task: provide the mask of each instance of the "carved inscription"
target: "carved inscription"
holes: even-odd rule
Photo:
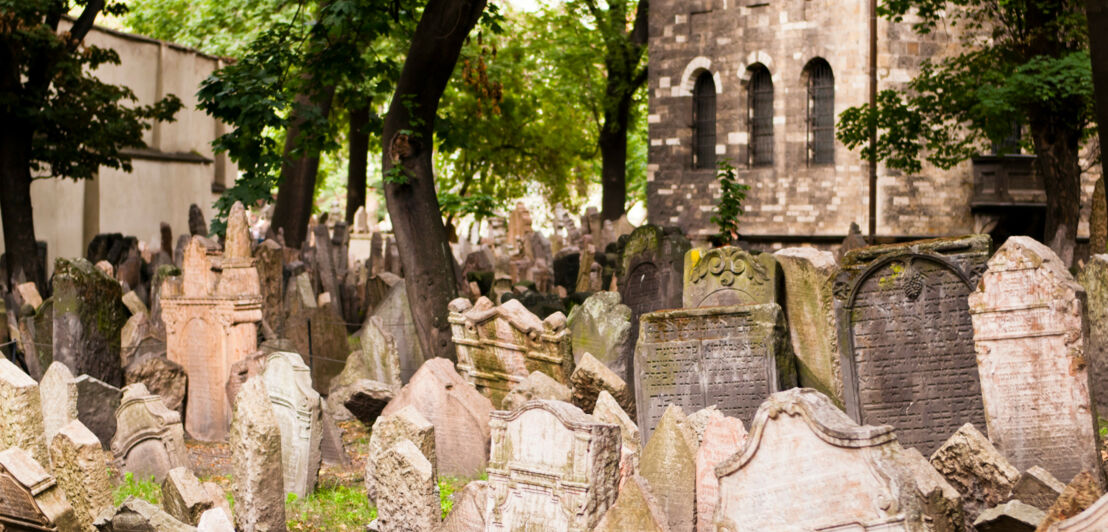
[[[636,360],[640,425],[649,437],[668,404],[676,404],[689,413],[715,404],[725,415],[738,417],[748,424],[761,402],[771,393],[777,390],[775,358],[775,330],[771,315],[782,312],[776,304],[747,307],[722,307],[700,310],[663,311],[644,315]]]
[[[863,424],[890,424],[896,427],[899,440],[905,445],[915,447],[926,455],[932,452],[963,424],[970,422],[985,431],[984,415],[967,298],[971,289],[954,270],[936,261],[916,257],[888,262],[861,279],[849,317],[857,385],[856,396]]]

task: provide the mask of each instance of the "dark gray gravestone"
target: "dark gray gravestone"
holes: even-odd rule
[[[682,298],[684,256],[692,245],[679,229],[646,224],[634,230],[624,244],[618,266],[618,286],[623,304],[631,308],[630,333],[621,358],[627,369],[627,375],[620,375],[633,388],[635,384],[635,372],[632,360],[640,329],[639,320],[642,315],[656,310],[681,308]]]
[[[122,294],[120,284],[85,259],[68,260],[59,257],[55,263],[55,273],[53,279],[53,361],[63,362],[75,375],[87,374],[114,386],[122,385],[123,373],[120,357],[120,334],[129,314],[121,299]]]
[[[669,404],[675,404],[689,414],[714,404],[725,415],[740,418],[748,427],[761,402],[772,393],[795,386],[796,374],[783,311],[778,304],[769,304],[658,311],[641,316],[639,340],[635,352],[636,399],[639,425],[645,443]]]
[[[990,240],[986,234],[958,238],[938,239],[863,248],[847,253],[833,286],[838,325],[846,412],[860,424],[893,424],[902,443],[929,455],[965,423],[973,423],[981,432],[986,430],[969,309],[967,300],[988,259]]]

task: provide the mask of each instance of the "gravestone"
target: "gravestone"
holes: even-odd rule
[[[919,241],[901,244],[866,247],[847,253],[833,284],[839,334],[844,401],[847,413],[860,424],[893,424],[901,443],[929,454],[967,421],[984,430],[985,422],[977,364],[973,351],[973,330],[967,298],[972,291],[988,257],[990,241],[986,234],[965,237]]]
[[[656,435],[645,446],[641,457],[639,474],[646,480],[668,520],[668,526],[674,532],[693,532],[696,508],[695,503],[696,473],[695,458],[698,448],[697,437],[680,407],[669,405],[659,421]]]
[[[281,432],[262,378],[254,377],[245,382],[237,396],[229,438],[232,466],[232,489],[235,505],[233,514],[236,529],[246,531],[282,531],[286,529],[285,512],[286,497],[283,482],[279,480],[283,477]]]
[[[1108,253],[1091,256],[1077,280],[1086,291],[1086,299],[1087,319],[1089,331],[1085,352],[1088,363],[1091,396],[1097,401],[1096,408],[1100,413],[1108,413]]]
[[[638,427],[630,417],[607,391],[600,391],[592,415],[599,422],[620,426],[622,447],[620,468],[621,478],[626,479],[638,471],[638,465],[642,447],[641,435]]]
[[[423,352],[419,340],[410,308],[404,280],[389,274],[386,281],[390,286],[386,297],[373,311],[370,317],[379,318],[381,328],[393,337],[400,359],[401,382],[407,382],[428,358]]]
[[[208,236],[208,227],[205,221],[203,213],[199,207],[195,204],[191,204],[189,207],[189,212],[188,221],[189,231],[191,235]]]
[[[707,420],[695,458],[696,490],[697,530],[703,532],[713,531],[714,515],[719,499],[718,479],[715,473],[715,467],[732,456],[742,447],[747,435],[746,431],[741,421],[735,418],[723,416],[718,413]]]
[[[291,342],[295,351],[301,355],[306,364],[310,364],[313,387],[323,390],[329,390],[331,379],[342,371],[350,351],[346,326],[342,319],[334,309],[333,304],[324,302],[330,294],[325,292],[317,297],[312,288],[310,274],[304,272],[295,277],[286,293],[286,308],[285,335]]]
[[[633,475],[626,480],[620,490],[616,501],[598,523],[595,532],[621,532],[626,531],[647,532],[670,532],[666,516],[657,500],[652,494],[648,484],[641,476]]]
[[[79,530],[81,525],[68,501],[54,478],[28,452],[18,447],[12,447],[0,453],[0,491],[3,495],[0,505],[0,525],[6,530],[20,531],[53,530],[64,532]]]
[[[781,249],[774,254],[784,276],[784,302],[793,350],[797,358],[798,383],[802,387],[814,388],[827,395],[839,405],[843,405],[843,385],[832,289],[832,281],[838,268],[833,253],[807,247]]]
[[[377,530],[384,532],[431,531],[435,529],[441,520],[440,497],[433,465],[410,440],[402,439],[384,451],[376,460],[377,469],[376,474],[380,489],[376,500],[378,509]]]
[[[284,331],[283,296],[285,292],[284,279],[284,252],[280,244],[270,238],[260,244],[255,251],[256,265],[259,277],[262,300],[262,311],[265,322],[275,331]]]
[[[214,502],[196,476],[186,467],[178,467],[168,471],[166,479],[161,483],[162,505],[166,512],[178,520],[190,525],[196,525],[204,512],[214,506]]]
[[[507,393],[533,371],[539,371],[566,385],[574,368],[569,333],[565,325],[565,316],[558,311],[542,321],[515,299],[498,306],[482,296],[474,305],[464,298],[454,299],[449,305],[449,320],[457,353],[458,371],[495,405],[499,405]]]
[[[261,375],[271,402],[274,414],[281,432],[281,450],[284,484],[287,493],[293,493],[302,498],[311,493],[315,487],[321,462],[322,414],[320,395],[312,389],[310,371],[297,353],[277,352],[267,356],[265,368]]]
[[[478,480],[467,483],[461,491],[454,496],[454,502],[452,510],[446,517],[437,532],[468,532],[485,530],[485,507],[487,503],[489,487],[487,482]]]
[[[19,447],[31,454],[41,464],[50,464],[44,433],[42,405],[37,383],[29,376],[7,359],[0,357],[0,448]]]
[[[631,311],[629,307],[620,303],[621,295],[617,292],[600,291],[590,296],[581,304],[572,308],[567,319],[567,324],[570,334],[574,361],[578,362],[584,353],[590,353],[606,366],[626,381],[626,377],[629,373],[628,361],[621,357],[627,351],[631,328]]]
[[[60,429],[50,442],[50,454],[53,474],[59,487],[73,509],[76,518],[84,530],[92,530],[92,524],[100,513],[113,506],[112,495],[113,488],[109,475],[109,462],[107,454],[102,448],[96,436],[78,421],[73,420]]]
[[[772,393],[795,385],[795,370],[783,312],[777,304],[771,304],[659,311],[644,315],[640,322],[641,331],[635,357],[637,422],[647,443],[666,406],[674,404],[690,413],[715,404],[723,414],[749,422],[761,402]]]
[[[1075,516],[1059,522],[1054,523],[1047,528],[1044,532],[1095,532],[1108,530],[1108,495],[1099,498],[1094,504]]]
[[[627,239],[619,258],[617,283],[621,296],[622,303],[631,309],[630,333],[621,356],[627,371],[621,376],[633,389],[636,385],[633,364],[634,353],[640,330],[640,317],[644,314],[664,309],[674,309],[682,307],[683,273],[684,256],[691,246],[689,241],[678,228],[664,228],[654,225],[646,224],[634,230]]]
[[[366,456],[365,483],[368,498],[372,501],[376,501],[379,490],[376,460],[387,450],[402,441],[410,441],[416,445],[420,452],[430,463],[432,476],[436,478],[437,454],[435,448],[435,433],[434,426],[414,408],[410,405],[391,415],[379,417],[372,425],[369,444],[369,451]]]
[[[779,302],[779,289],[782,277],[779,273],[777,263],[772,254],[766,253],[752,254],[733,245],[708,250],[692,249],[685,254],[684,265],[683,308],[775,303]]]
[[[425,362],[382,412],[381,417],[394,415],[410,405],[434,426],[435,444],[439,474],[471,478],[480,474],[485,468],[489,443],[489,417],[493,407],[489,399],[482,395],[455,371],[453,363],[444,358],[434,358]]]
[[[53,342],[53,360],[64,363],[75,374],[86,374],[118,387],[124,382],[120,356],[120,334],[129,314],[121,299],[122,293],[119,283],[96,268],[85,259],[68,260],[59,257],[55,263],[53,282]]]
[[[121,404],[123,393],[120,389],[86,375],[81,375],[76,379],[77,393],[77,419],[96,435],[104,449],[110,449],[112,440],[117,430],[117,421],[116,412]]]
[[[152,475],[159,483],[168,471],[175,467],[188,465],[187,451],[184,442],[184,433],[179,414],[167,408],[158,396],[150,394],[142,383],[124,387],[121,404],[116,411],[117,429],[111,443],[111,450],[115,457],[122,465],[122,471],[133,473],[136,478],[144,479]]]
[[[486,511],[487,531],[545,530],[590,531],[618,495],[620,448],[620,432],[617,426],[598,422],[573,405],[558,401],[533,401],[512,412],[498,411],[493,413],[491,421],[492,439],[488,472],[489,494]]]
[[[226,245],[222,256],[220,273],[214,272],[201,237],[193,236],[186,247],[181,282],[164,282],[161,296],[162,316],[166,329],[167,358],[183,367],[188,377],[188,398],[185,424],[190,435],[198,440],[221,441],[227,436],[231,414],[224,387],[232,365],[257,350],[257,328],[263,316],[261,286],[254,259],[250,254],[250,233],[245,211],[241,203],[236,202],[228,217]]]
[[[78,419],[78,391],[76,381],[67,367],[58,361],[50,365],[38,386],[42,408],[44,434],[48,442],[53,440],[54,435],[64,426],[73,420]]]
[[[1084,470],[1100,471],[1101,464],[1096,425],[1097,415],[1090,399],[1085,340],[1088,329],[1083,315],[1085,294],[1058,257],[1047,247],[1028,237],[1010,237],[988,262],[988,269],[969,300],[989,438],[1000,451],[1020,470],[1039,464],[1065,483]]]
[[[823,394],[811,389],[794,389],[772,395],[758,410],[743,447],[715,469],[719,484],[719,505],[715,513],[715,525],[720,530],[738,531],[797,530],[896,530],[913,531],[961,529],[960,494],[937,473],[916,450],[901,448],[891,426],[858,426]]]

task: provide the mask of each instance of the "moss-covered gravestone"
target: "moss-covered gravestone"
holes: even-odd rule
[[[121,301],[122,293],[119,283],[105,274],[88,261],[81,258],[73,260],[58,258],[55,263],[55,273],[53,279],[53,360],[63,362],[75,375],[86,374],[115,386],[123,385],[123,375],[120,356],[120,333],[128,317],[128,311]]]

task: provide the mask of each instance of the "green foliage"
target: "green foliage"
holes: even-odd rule
[[[1013,132],[1013,124],[1034,124],[1047,116],[1088,137],[1092,130],[1086,128],[1092,116],[1093,91],[1083,8],[1076,0],[1047,1],[1025,0],[998,3],[981,0],[889,0],[882,5],[882,14],[897,22],[914,9],[919,16],[913,27],[918,33],[932,33],[940,23],[963,32],[955,35],[963,44],[962,53],[933,62],[925,60],[918,75],[901,90],[883,90],[878,96],[876,110],[865,104],[840,113],[837,136],[849,149],[860,149],[863,159],[883,161],[890,167],[912,173],[921,171],[923,159],[940,168],[949,168],[984,150],[989,143],[998,144]],[[869,147],[869,131],[875,124],[879,132],[876,147]]]
[[[155,505],[159,505],[162,497],[161,488],[152,475],[147,480],[136,480],[131,472],[124,473],[123,483],[117,487],[113,493],[114,504],[118,506],[124,502],[127,498],[133,496],[151,503]]]
[[[19,128],[31,142],[29,168],[32,173],[79,180],[93,178],[102,166],[132,171],[131,160],[122,150],[145,147],[142,135],[156,121],[171,121],[182,104],[176,96],[170,95],[150,105],[137,105],[137,97],[129,88],[100,81],[93,73],[98,67],[121,64],[119,55],[113,50],[81,42],[83,34],[75,35],[69,31],[58,31],[59,17],[72,9],[84,8],[93,19],[99,14],[121,15],[127,7],[119,1],[107,1],[97,12],[96,5],[86,0],[0,0],[0,42],[6,51],[4,82],[0,83],[0,116],[4,128]]]
[[[369,503],[364,491],[360,486],[322,485],[306,498],[298,499],[294,494],[290,494],[286,503],[287,526],[289,530],[363,531],[369,522],[376,518],[377,512]]]
[[[719,227],[719,238],[723,241],[729,243],[734,241],[739,235],[739,219],[744,212],[743,206],[749,186],[736,181],[735,167],[726,158],[717,162],[718,171],[717,178],[720,183],[721,194],[716,213],[711,216],[710,221]]]
[[[250,44],[260,33],[273,26],[292,23],[303,6],[299,3],[292,3],[281,0],[128,0],[129,10],[123,18],[123,22],[129,30],[144,35],[195,48],[209,54],[232,57],[242,57],[246,55]]]

